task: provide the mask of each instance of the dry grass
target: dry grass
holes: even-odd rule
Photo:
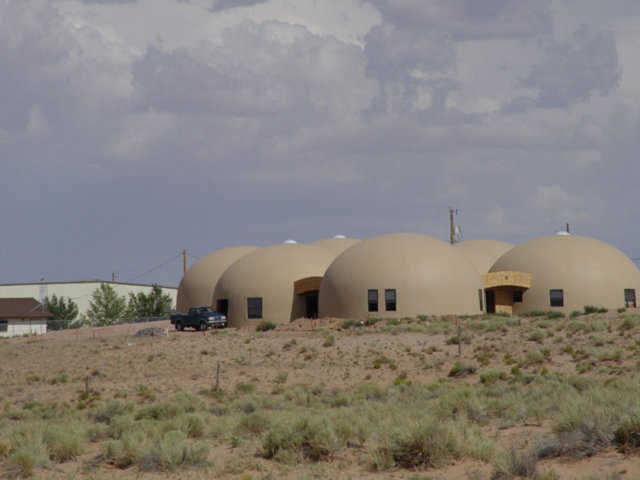
[[[0,397],[0,476],[67,478],[115,478],[136,478],[142,473],[159,478],[187,478],[204,475],[233,478],[387,478],[390,472],[424,472],[424,478],[509,478],[514,475],[553,479],[556,470],[571,478],[586,478],[595,470],[601,478],[626,471],[625,478],[640,473],[638,462],[640,403],[638,314],[595,313],[572,318],[529,317],[519,318],[488,316],[463,319],[462,356],[458,356],[454,318],[425,316],[381,322],[318,321],[314,330],[304,320],[267,332],[224,330],[209,332],[169,332],[169,336],[138,338],[132,335],[145,325],[121,326],[52,333],[48,336],[0,341],[0,372],[4,384]],[[216,390],[216,371],[219,364],[222,372]]]

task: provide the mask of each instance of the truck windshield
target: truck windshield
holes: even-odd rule
[[[209,307],[195,307],[191,309],[192,313],[198,314],[202,314],[213,313],[212,309]]]

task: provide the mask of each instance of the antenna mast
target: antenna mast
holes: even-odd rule
[[[454,220],[454,215],[457,215],[458,211],[459,210],[449,207],[449,216],[450,228],[450,232],[449,236],[450,244],[454,244],[456,239],[456,228]]]

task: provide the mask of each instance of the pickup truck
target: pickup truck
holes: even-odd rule
[[[175,326],[176,330],[182,331],[186,327],[191,327],[197,330],[205,330],[209,328],[225,328],[227,325],[227,319],[225,315],[215,312],[209,306],[204,306],[200,307],[191,307],[187,313],[177,313],[170,316],[170,322]]]

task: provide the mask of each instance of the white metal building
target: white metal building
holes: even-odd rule
[[[0,284],[0,298],[33,298],[43,303],[45,297],[50,297],[55,294],[58,298],[62,297],[69,298],[77,304],[79,312],[78,317],[84,317],[90,306],[90,302],[93,292],[99,288],[102,282],[113,287],[118,295],[128,298],[130,293],[136,294],[140,292],[149,293],[154,285],[95,280],[89,281],[65,282],[46,282],[30,283]],[[174,309],[177,295],[177,287],[160,286],[164,295],[168,294],[172,300]]]

